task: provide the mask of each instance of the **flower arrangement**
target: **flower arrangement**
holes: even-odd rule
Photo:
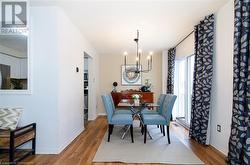
[[[140,104],[140,98],[143,97],[139,94],[134,94],[133,93],[132,98],[134,101],[134,105],[137,106]]]
[[[140,94],[133,94],[132,97],[132,99],[137,100],[138,100],[142,97],[141,96]]]

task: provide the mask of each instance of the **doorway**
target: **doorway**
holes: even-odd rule
[[[86,127],[88,123],[90,114],[89,112],[90,110],[90,99],[89,94],[91,93],[90,90],[91,92],[90,86],[91,88],[90,82],[91,82],[89,78],[90,78],[91,68],[90,66],[91,62],[91,56],[89,55],[85,52],[84,53],[84,71],[83,75],[84,81],[84,126]]]
[[[187,128],[189,128],[190,124],[191,114],[191,107],[193,87],[193,82],[194,62],[194,55],[192,55],[180,60],[176,60],[175,71],[175,77],[174,92],[177,97],[175,108],[175,115],[176,121],[182,125]]]

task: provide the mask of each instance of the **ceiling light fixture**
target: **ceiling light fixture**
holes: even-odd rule
[[[152,70],[153,57],[153,53],[154,52],[150,51],[147,57],[147,69],[144,70],[142,67],[141,63],[142,51],[143,50],[139,49],[139,30],[137,30],[137,38],[134,39],[134,40],[136,43],[136,59],[135,57],[136,62],[135,66],[136,66],[133,70],[129,69],[128,71],[127,68],[127,60],[128,52],[125,51],[123,54],[124,56],[124,61],[125,71],[128,72],[132,72],[139,73],[144,72],[142,73],[147,73]]]

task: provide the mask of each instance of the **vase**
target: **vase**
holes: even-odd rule
[[[140,100],[138,99],[134,99],[134,104],[135,106],[139,106],[140,102]]]

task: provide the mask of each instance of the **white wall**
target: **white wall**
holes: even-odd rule
[[[98,88],[98,72],[99,68],[98,61],[98,55],[83,37],[79,31],[69,20],[62,10],[57,7],[43,7],[31,7],[30,16],[31,14],[31,22],[30,33],[31,37],[30,42],[30,54],[32,58],[31,63],[32,67],[31,68],[32,75],[31,80],[32,84],[32,94],[0,94],[0,107],[21,107],[25,109],[21,118],[20,125],[27,124],[33,122],[37,122],[37,153],[54,154],[61,152],[83,129],[83,107],[84,103],[83,96],[83,67],[84,51],[88,52],[91,55],[93,55],[93,60],[95,65],[93,70],[95,79],[93,96],[95,99]],[[80,67],[80,72],[76,74],[76,66]],[[91,106],[96,108],[96,99]]]
[[[66,146],[83,130],[84,126],[83,120],[84,118],[84,84],[83,80],[84,68],[84,51],[89,52],[93,55],[94,59],[97,55],[94,50],[87,42],[83,37],[79,30],[70,20],[65,14],[63,10],[58,10],[58,17],[57,21],[58,25],[58,34],[59,60],[59,81],[58,90],[59,94],[58,97],[59,121],[59,132],[61,141],[60,144],[60,151]],[[76,72],[76,67],[79,67],[79,72]]]
[[[178,46],[176,49],[176,60],[185,58],[186,57],[194,54],[194,46],[195,48],[194,41],[195,41],[194,37],[194,33],[193,33],[190,35],[179,45]]]
[[[58,147],[57,138],[59,135],[57,130],[58,128],[57,95],[58,91],[57,87],[58,83],[57,74],[58,76],[58,55],[56,42],[56,15],[55,10],[57,9],[52,7],[48,8],[40,8],[36,7],[31,9],[31,28],[30,26],[31,34],[30,32],[31,37],[30,54],[32,57],[32,78],[32,85],[33,87],[32,94],[23,95],[7,94],[0,94],[0,107],[21,107],[25,109],[21,118],[20,125],[24,125],[33,122],[37,122],[37,149],[38,153],[56,153]]]
[[[233,0],[230,0],[227,4],[220,9],[215,15],[215,24],[216,28],[215,37],[215,52],[214,61],[213,84],[212,90],[211,111],[211,145],[226,155],[228,151],[228,144],[230,133],[231,127],[232,111],[233,89],[233,45],[234,23],[234,7]],[[217,124],[221,125],[222,131],[218,133],[216,130]]]

